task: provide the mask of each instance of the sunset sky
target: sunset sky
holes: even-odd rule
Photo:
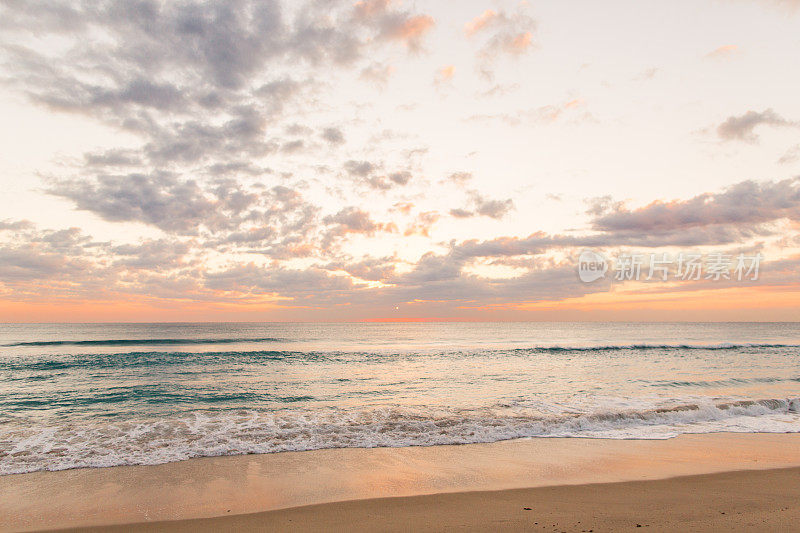
[[[385,320],[800,320],[800,0],[543,2],[366,0],[69,2],[53,0],[0,0],[0,321]],[[588,248],[612,258],[624,253],[762,255],[758,280],[612,280],[582,283],[576,273],[577,256]]]

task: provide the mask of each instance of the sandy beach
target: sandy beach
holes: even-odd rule
[[[598,531],[648,527],[652,530],[703,530],[736,529],[785,530],[800,517],[800,434],[712,434],[683,436],[666,440],[533,439],[458,446],[364,449],[339,449],[198,459],[153,466],[131,466],[0,476],[0,529],[10,531],[117,526],[151,531],[242,530],[440,530],[444,529],[513,530],[536,528],[552,531]]]
[[[800,482],[800,468],[789,469],[733,472],[647,481],[561,486],[485,492],[452,493],[411,497],[360,500],[217,518],[136,524],[132,526],[98,527],[97,531],[174,531],[178,532],[211,531],[444,531],[457,530],[480,531],[617,531],[641,528],[651,531],[791,531],[800,520]]]

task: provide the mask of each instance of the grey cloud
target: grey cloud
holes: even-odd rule
[[[372,234],[384,227],[380,224],[374,222],[368,213],[356,207],[349,207],[341,210],[333,215],[326,216],[323,220],[324,224],[334,225],[338,225],[341,230],[347,233],[357,233]]]
[[[185,266],[185,258],[191,249],[191,243],[175,240],[159,239],[144,242],[134,245],[129,244],[114,246],[110,251],[116,258],[115,265],[120,267],[158,271],[169,270]]]
[[[351,291],[355,286],[348,277],[332,275],[328,272],[319,268],[311,268],[303,270],[280,268],[264,268],[251,263],[238,266],[219,272],[207,272],[204,277],[204,284],[211,289],[220,290],[265,293],[290,294],[297,298],[304,299],[322,293],[328,293],[334,291]]]
[[[391,173],[386,177],[392,182],[398,185],[406,185],[410,180],[412,176],[410,172],[406,171],[401,171],[397,172]]]
[[[450,210],[450,215],[456,218],[468,218],[474,216],[474,213],[471,211],[459,208],[455,208]]]
[[[285,143],[281,146],[280,151],[284,153],[295,153],[301,151],[305,146],[304,140],[295,140],[293,141],[289,141]]]
[[[10,282],[60,278],[70,273],[74,268],[74,261],[64,255],[50,252],[43,252],[33,247],[22,247],[14,248],[0,247],[0,281]]]
[[[352,176],[365,177],[372,173],[378,168],[377,165],[367,161],[362,161],[350,160],[345,162],[344,167],[347,172]]]
[[[685,229],[716,225],[734,225],[759,224],[785,218],[800,220],[800,179],[789,179],[784,181],[759,183],[751,181],[740,182],[720,193],[705,193],[684,201],[664,202],[655,202],[647,206],[631,211],[617,204],[611,211],[597,217],[594,221],[595,229],[607,232],[637,232],[648,233],[660,231]]]
[[[166,232],[181,235],[195,235],[210,231],[216,243],[255,242],[254,236],[289,238],[308,234],[316,221],[317,208],[307,203],[297,191],[283,186],[276,186],[264,191],[254,188],[247,188],[232,179],[220,180],[204,186],[193,180],[182,180],[168,173],[147,175],[137,174],[99,176],[96,180],[70,180],[57,182],[48,190],[51,194],[71,200],[78,209],[89,211],[106,220],[138,222],[155,226]]]
[[[454,172],[450,174],[447,178],[447,180],[451,181],[456,184],[463,185],[472,180],[473,176],[471,172],[460,171],[458,172]]]
[[[796,127],[800,126],[799,122],[790,121],[779,115],[771,109],[767,109],[761,112],[750,110],[743,114],[738,116],[730,116],[718,126],[717,131],[718,136],[724,140],[737,140],[749,142],[756,142],[759,136],[754,132],[755,128],[762,125],[779,126],[792,126]]]
[[[394,70],[392,66],[380,63],[373,63],[361,69],[360,78],[364,80],[372,83],[380,87],[385,87],[388,83]]]
[[[343,133],[340,129],[332,127],[324,129],[321,134],[322,138],[331,144],[335,145],[342,144],[346,141]]]
[[[77,228],[38,231],[35,226],[27,221],[0,223],[0,229],[9,229],[17,231],[11,240],[0,241],[0,283],[13,284],[36,280],[42,282],[52,281],[59,282],[65,278],[79,283],[91,265],[92,250],[98,246],[90,238]]]
[[[403,170],[397,171],[386,174],[376,174],[383,167],[383,163],[375,163],[367,161],[363,161],[349,160],[344,163],[344,170],[351,176],[357,178],[371,188],[381,190],[388,190],[396,186],[403,186],[408,184],[412,177],[411,171]]]
[[[781,164],[790,164],[800,160],[800,143],[790,148],[779,158],[778,163]]]
[[[142,161],[139,152],[131,150],[119,149],[113,149],[102,152],[88,153],[84,155],[86,166],[107,167],[134,166],[142,165]]]
[[[133,174],[122,176],[100,176],[95,183],[84,181],[70,181],[60,182],[50,189],[50,193],[72,200],[78,209],[92,212],[109,221],[133,221],[151,224],[167,231],[177,231],[183,233],[192,233],[197,231],[198,226],[219,216],[216,212],[217,208],[216,202],[206,196],[196,181],[180,181],[168,174],[150,175]]]
[[[10,230],[14,231],[19,230],[30,229],[34,227],[33,223],[27,220],[12,220],[7,219],[3,220],[0,220],[0,231],[5,230]]]
[[[475,202],[475,209],[477,214],[496,219],[502,218],[514,208],[514,204],[511,199],[501,200],[486,199],[476,195]]]
[[[298,70],[323,63],[338,65],[353,63],[386,34],[388,21],[414,22],[414,15],[385,5],[377,17],[353,21],[351,3],[330,2],[323,11],[312,1],[285,11],[277,0],[220,0],[165,3],[151,0],[73,4],[55,1],[6,1],[1,8],[4,32],[0,39],[0,55],[4,68],[3,83],[23,92],[36,102],[87,115],[144,137],[144,147],[138,160],[122,153],[90,154],[86,162],[93,166],[140,165],[142,174],[166,165],[221,164],[240,162],[300,147],[298,140],[269,139],[268,129],[292,102],[298,102],[321,84],[311,78],[292,79],[281,72],[288,67]],[[28,35],[58,38],[63,45],[46,51],[28,45]],[[323,138],[337,144],[341,138],[332,128]],[[101,41],[93,38],[95,30],[105,35]]]
[[[484,216],[495,219],[500,219],[514,209],[514,205],[513,200],[509,199],[503,200],[490,199],[486,198],[477,191],[470,191],[469,194],[471,209],[459,208],[450,209],[451,216],[458,218],[466,218],[474,216]]]
[[[396,258],[390,257],[382,258],[366,258],[356,261],[338,261],[329,263],[323,267],[327,270],[336,271],[344,271],[351,275],[360,279],[371,281],[379,281],[384,280],[393,275],[395,268],[394,262]]]

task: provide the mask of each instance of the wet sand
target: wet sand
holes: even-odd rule
[[[631,530],[712,532],[721,531],[793,531],[800,522],[800,469],[790,469],[734,472],[646,481],[533,488],[502,491],[454,493],[397,498],[359,500],[216,518],[139,524],[132,526],[102,527],[97,530],[143,532],[300,531],[440,531],[459,530],[492,532],[497,531],[627,531]]]
[[[358,530],[535,529],[565,531],[627,529],[638,524],[651,530],[787,529],[800,518],[800,434],[713,434],[683,436],[668,440],[531,439],[472,445],[382,449],[345,449],[197,459],[155,466],[128,466],[0,476],[0,530],[34,530],[127,524],[126,528],[165,531],[228,530]]]

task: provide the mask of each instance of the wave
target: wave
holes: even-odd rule
[[[553,415],[504,409],[500,406],[481,409],[468,409],[392,406],[355,410],[336,408],[274,412],[249,410],[190,411],[173,417],[147,420],[71,423],[61,426],[36,426],[25,420],[7,419],[0,426],[0,441],[8,444],[0,450],[0,474],[87,467],[167,463],[195,457],[310,450],[328,448],[366,448],[478,443],[533,437],[570,437],[636,439],[665,439],[684,433],[732,432],[800,432],[800,398],[720,401],[700,400],[659,407],[653,406],[635,410],[611,410],[580,413],[564,412]]]
[[[730,350],[760,350],[800,348],[800,345],[784,344],[664,345],[615,345],[588,347],[566,347],[558,346],[499,349],[495,348],[477,348],[466,350],[391,352],[387,351],[251,350],[205,351],[167,351],[95,352],[48,354],[38,354],[32,357],[0,358],[0,370],[31,371],[65,370],[75,368],[99,368],[173,365],[215,364],[220,363],[260,364],[270,361],[295,362],[389,362],[392,358],[431,357],[531,356],[542,354],[580,354],[649,351]],[[52,346],[69,344],[79,346],[105,346],[191,344],[221,344],[239,342],[266,343],[282,341],[276,338],[236,339],[179,339],[71,341],[48,341],[40,343],[18,343],[5,346]],[[677,382],[660,382],[666,386],[682,386],[703,385],[704,382]],[[762,378],[767,382],[783,378]],[[722,383],[707,382],[708,386]]]
[[[478,352],[518,352],[522,353],[553,352],[592,352],[640,350],[732,350],[752,348],[800,348],[800,344],[774,343],[730,343],[708,344],[657,344],[635,343],[633,344],[618,344],[587,346],[536,346],[508,348],[507,349],[490,347],[474,349]],[[207,345],[249,343],[266,343],[289,342],[289,339],[272,337],[236,337],[234,338],[161,338],[66,340],[36,341],[26,341],[4,344],[0,346],[7,347],[91,346],[137,346],[160,345]]]
[[[82,369],[96,369],[190,365],[207,365],[217,363],[229,364],[234,362],[242,364],[254,363],[256,364],[268,361],[313,360],[322,360],[328,356],[322,353],[261,350],[255,351],[167,352],[158,351],[136,352],[72,354],[48,356],[32,358],[0,359],[0,371],[40,371]]]
[[[719,344],[632,344],[610,345],[588,346],[552,346],[542,347],[520,348],[514,349],[514,351],[528,352],[532,351],[543,352],[582,352],[636,350],[640,351],[655,350],[734,350],[752,348],[800,348],[800,344],[764,343],[721,343]]]
[[[264,337],[260,338],[218,338],[204,339],[182,338],[140,339],[115,339],[81,340],[37,341],[11,343],[2,345],[5,347],[21,347],[28,346],[32,347],[59,346],[128,346],[151,345],[194,345],[248,343],[282,342],[286,340],[270,337]]]

